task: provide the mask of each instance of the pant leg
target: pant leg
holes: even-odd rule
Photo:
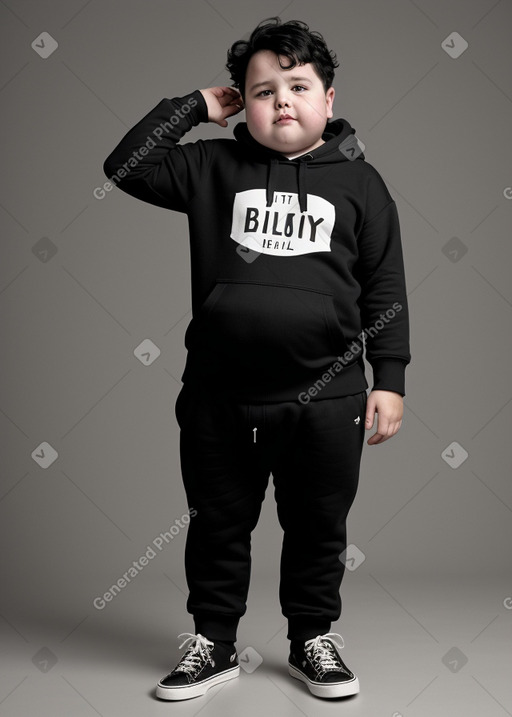
[[[339,592],[345,568],[340,556],[347,546],[346,518],[357,491],[361,458],[365,432],[364,426],[367,394],[363,391],[357,395],[313,401],[297,409],[297,420],[289,441],[272,468],[279,521],[284,531],[281,559],[281,578],[279,595],[283,614],[288,620],[288,638],[305,640],[330,630],[331,624],[339,618],[341,613],[341,598]]]
[[[176,403],[176,415],[180,428],[180,451],[182,474],[189,509],[192,513],[187,533],[185,552],[185,568],[189,593],[186,610],[194,616],[195,630],[211,639],[235,641],[239,620],[245,614],[251,567],[250,547],[251,533],[258,521],[270,473],[261,453],[254,454],[250,415],[251,407],[204,393],[198,394],[194,389],[184,384]]]

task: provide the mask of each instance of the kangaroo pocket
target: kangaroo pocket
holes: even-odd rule
[[[255,281],[218,280],[187,329],[185,340],[186,348],[195,356],[194,361],[216,373],[224,374],[233,378],[251,373],[254,381],[282,380],[286,376],[295,378],[322,371],[347,349],[347,343],[335,310],[332,293],[288,284],[267,283]]]

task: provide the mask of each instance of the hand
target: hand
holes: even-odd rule
[[[375,412],[378,412],[378,423],[376,433],[371,436],[367,442],[368,445],[378,444],[382,443],[399,431],[402,424],[403,408],[403,397],[397,392],[385,390],[375,390],[370,392],[367,399],[365,427],[368,431],[373,427],[374,423]]]
[[[228,125],[226,118],[234,115],[240,112],[244,109],[244,104],[241,95],[238,90],[232,87],[214,87],[200,90],[206,102],[208,109],[208,120],[216,123],[223,127],[227,127]]]

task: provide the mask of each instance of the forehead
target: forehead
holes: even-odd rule
[[[312,80],[318,79],[313,66],[311,63],[297,64],[292,68],[288,69],[283,69],[279,63],[278,56],[272,50],[258,50],[251,58],[247,67],[246,79],[249,90],[254,82],[268,81],[269,82],[276,80],[283,76],[287,78],[291,75]],[[290,59],[286,56],[280,54],[279,58],[283,65],[290,65]]]

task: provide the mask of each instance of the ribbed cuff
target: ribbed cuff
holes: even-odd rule
[[[192,108],[191,113],[193,116],[196,123],[203,122],[208,122],[208,107],[205,99],[201,91],[198,89],[189,94],[196,99],[197,103],[196,107]]]
[[[237,629],[240,618],[237,616],[233,616],[211,613],[206,614],[194,614],[195,633],[199,633],[213,641],[217,640],[233,642],[237,641]]]
[[[405,369],[408,363],[401,359],[389,358],[379,358],[370,362],[373,370],[373,385],[372,390],[384,390],[393,391],[399,393],[402,397],[405,396]]]
[[[287,638],[290,640],[305,641],[313,638],[320,634],[324,634],[330,631],[332,622],[330,620],[304,616],[288,617],[288,631]]]

